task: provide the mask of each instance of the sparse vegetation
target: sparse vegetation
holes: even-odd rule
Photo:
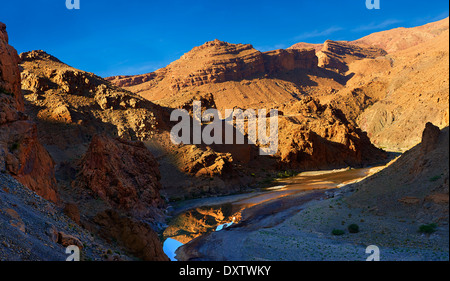
[[[280,172],[277,174],[277,178],[287,178],[292,177],[298,175],[298,172],[296,172],[291,170],[287,170],[283,172]]]
[[[333,229],[332,234],[336,236],[339,236],[345,234],[345,231],[344,231],[340,229]]]
[[[356,224],[352,224],[348,226],[348,229],[349,233],[358,233],[360,230],[358,225]]]
[[[434,182],[440,179],[441,177],[441,175],[436,175],[438,176],[434,176],[429,179],[430,182]]]
[[[419,228],[419,232],[422,233],[427,234],[431,234],[437,231],[437,229],[438,225],[434,223],[430,223],[432,224],[421,225]]]

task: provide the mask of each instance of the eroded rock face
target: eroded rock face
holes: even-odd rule
[[[41,131],[48,131],[48,135],[41,137],[45,145],[55,144],[63,148],[69,139],[69,145],[73,145],[88,142],[94,131],[107,133],[111,135],[134,140],[146,140],[152,137],[155,131],[164,127],[164,123],[160,117],[165,112],[159,107],[133,94],[111,84],[94,74],[72,68],[54,57],[42,51],[34,51],[21,54],[22,80],[22,86],[25,91],[25,97],[29,104],[28,109],[29,113],[39,121]],[[58,123],[60,128],[52,128],[49,126],[57,127]],[[59,131],[56,135],[52,133]]]
[[[367,58],[373,59],[379,56],[383,56],[387,54],[384,50],[378,48],[372,47],[363,47],[352,44],[345,42],[340,42],[328,40],[324,44],[322,51],[318,52],[319,62],[319,66],[322,67],[335,70],[339,72],[344,73],[349,71],[348,64],[356,60]]]
[[[107,210],[98,214],[93,220],[96,225],[92,231],[97,233],[107,239],[115,239],[119,245],[126,248],[133,255],[145,261],[170,261],[163,251],[162,246],[155,231],[154,231],[146,224],[126,216],[120,214],[113,210]]]
[[[74,185],[92,190],[93,194],[110,203],[112,206],[139,216],[154,216],[164,204],[159,192],[161,188],[158,164],[153,156],[141,142],[134,142],[128,141],[118,138],[114,139],[101,135],[96,135],[93,139],[85,155],[81,160],[80,171]]]
[[[20,84],[20,73],[18,65],[19,59],[15,50],[8,43],[8,38],[5,25],[0,22],[0,136],[0,169],[9,173],[23,184],[34,191],[39,195],[49,200],[56,202],[58,201],[58,196],[56,190],[56,181],[54,175],[54,163],[51,157],[39,141],[36,124],[28,120],[28,118],[23,112],[24,108],[23,97]]]
[[[424,130],[422,136],[421,148],[424,153],[427,153],[435,149],[438,143],[440,132],[441,134],[439,127],[435,126],[431,122],[427,122]]]
[[[148,74],[133,76],[118,76],[106,78],[108,80],[159,104],[170,107],[179,102],[183,103],[186,96],[193,92],[213,93],[218,109],[238,107],[247,108],[250,104],[257,103],[261,101],[273,103],[275,101],[285,102],[293,99],[302,92],[299,88],[305,91],[311,90],[309,86],[310,80],[304,72],[316,72],[318,60],[313,49],[303,50],[278,50],[267,52],[261,52],[255,49],[249,44],[235,44],[214,40],[194,48],[179,59],[166,67]],[[305,80],[305,83],[299,83],[299,80]],[[310,85],[317,85],[315,82]]]
[[[357,184],[352,188],[356,190],[347,201],[353,206],[362,208],[373,205],[380,212],[399,218],[403,217],[412,218],[422,224],[436,223],[440,225],[448,225],[449,217],[449,136],[449,128],[440,130],[431,123],[427,123],[423,132],[422,142],[404,153],[394,162],[378,173]]]
[[[345,166],[360,166],[381,161],[387,157],[385,152],[373,146],[365,133],[348,122],[343,114],[338,110],[329,105],[321,105],[318,100],[307,98],[301,101],[286,105],[282,110],[285,116],[281,117],[279,128],[280,136],[279,152],[282,164],[290,167],[308,169],[314,169],[333,168]]]
[[[16,106],[17,110],[22,111],[24,110],[23,98],[21,93],[20,82],[20,71],[18,67],[19,59],[17,52],[13,47],[8,44],[9,40],[8,35],[6,31],[6,25],[0,21],[0,62],[1,60],[0,69],[0,93],[7,94],[11,95],[14,99]]]

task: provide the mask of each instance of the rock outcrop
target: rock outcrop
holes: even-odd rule
[[[338,110],[329,105],[322,105],[319,101],[312,98],[306,98],[301,101],[286,105],[281,109],[285,115],[281,117],[279,128],[279,153],[281,164],[290,168],[313,169],[335,168],[346,166],[351,166],[355,167],[383,161],[387,156],[385,152],[375,147],[365,133],[347,121],[344,115]]]
[[[335,41],[327,40],[324,45],[321,51],[317,53],[319,60],[319,66],[337,71],[341,73],[345,73],[349,70],[348,65],[353,61],[362,59],[366,58],[373,59],[379,56],[383,56],[387,54],[384,50],[378,48],[372,47],[365,47],[365,48],[352,44],[345,42],[339,42]]]
[[[236,106],[243,108],[264,104],[281,103],[296,99],[305,92],[318,91],[317,86],[322,87],[323,83],[319,84],[311,80],[320,80],[336,87],[343,86],[332,78],[322,78],[327,76],[317,67],[318,60],[313,49],[296,49],[261,52],[255,49],[249,44],[235,44],[214,40],[194,48],[179,59],[166,67],[152,73],[134,76],[118,76],[106,78],[108,80],[159,104],[169,107],[176,107],[193,93],[211,93],[214,97],[218,109],[232,108]]]
[[[153,80],[165,80],[169,83],[171,88],[179,90],[191,86],[200,86],[205,84],[226,82],[227,81],[239,81],[245,79],[251,79],[260,74],[271,74],[277,72],[290,71],[296,69],[312,69],[317,67],[317,58],[313,50],[279,50],[262,53],[253,48],[251,44],[233,44],[221,41],[216,39],[194,48],[189,52],[182,56],[179,60],[174,62],[167,67],[156,72],[143,75],[131,76],[117,76],[106,78],[112,82],[123,87],[129,87],[144,83]]]
[[[20,83],[20,72],[18,64],[20,60],[15,49],[8,44],[8,38],[5,25],[0,22],[0,136],[0,169],[2,172],[6,171],[26,186],[34,191],[38,194],[46,199],[56,202],[58,201],[58,197],[56,189],[56,181],[54,175],[54,163],[51,157],[38,140],[38,134],[36,124],[28,120],[28,117],[23,113],[24,109],[24,103]]]
[[[149,216],[152,218],[161,211],[158,210],[164,206],[164,202],[161,198],[160,193],[161,186],[160,182],[160,175],[158,164],[153,156],[142,142],[134,142],[128,141],[118,138],[114,139],[100,135],[96,135],[92,140],[87,152],[81,160],[79,171],[74,185],[78,187],[90,189],[94,195],[111,204],[111,206],[132,213],[133,215],[142,217]]]
[[[14,99],[17,110],[22,111],[24,110],[23,98],[21,92],[20,81],[20,71],[18,67],[19,59],[17,52],[13,47],[8,44],[9,40],[8,35],[6,31],[6,25],[0,21],[0,57],[1,61],[0,68],[0,93],[7,94],[11,95]]]
[[[93,220],[95,224],[91,230],[93,232],[109,240],[115,240],[121,246],[127,249],[127,251],[144,261],[169,261],[169,259],[163,251],[161,243],[156,232],[151,229],[147,224],[118,213],[113,210],[107,210],[97,215]]]
[[[370,207],[390,216],[412,218],[424,224],[435,223],[448,225],[449,215],[449,145],[449,132],[448,127],[441,131],[431,123],[427,123],[423,132],[422,142],[406,152],[393,163],[383,170],[352,187],[356,192],[349,197],[348,202],[355,207]]]

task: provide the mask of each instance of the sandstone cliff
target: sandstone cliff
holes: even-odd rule
[[[314,47],[319,58],[319,66],[328,69],[339,72],[346,77],[344,88],[335,88],[335,92],[316,95],[324,104],[330,104],[342,111],[350,122],[367,132],[372,141],[378,146],[389,150],[404,151],[420,142],[421,132],[421,123],[432,122],[442,128],[449,125],[448,110],[448,77],[449,73],[448,62],[448,18],[440,21],[413,28],[399,28],[387,31],[376,33],[355,41],[336,42],[328,40],[323,44],[310,45],[303,43],[296,44],[290,48]]]
[[[378,146],[393,150],[405,151],[420,142],[421,134],[421,124],[431,122],[442,128],[449,126],[449,110],[448,106],[449,90],[448,82],[449,70],[449,36],[448,18],[434,24],[441,27],[430,38],[424,37],[393,51],[387,56],[357,61],[349,65],[349,72],[353,73],[353,77],[347,82],[347,86],[330,98],[332,104],[341,109],[350,120],[366,131],[374,143]],[[407,29],[402,29],[401,33],[389,33],[392,40],[401,39],[402,34],[410,34],[411,38],[415,38],[417,32],[420,32],[427,26]]]
[[[373,146],[366,134],[346,120],[345,116],[337,109],[329,105],[323,105],[317,100],[310,98],[306,98],[301,101],[286,105],[282,109],[284,116],[281,116],[279,128],[279,150],[281,163],[292,168],[298,168],[310,170],[314,169],[335,168],[346,166],[360,166],[371,163],[371,164],[383,161],[387,156],[385,152]]]
[[[0,171],[9,173],[30,189],[46,199],[56,202],[58,201],[58,197],[56,189],[54,173],[54,163],[51,157],[38,140],[38,134],[36,126],[33,122],[29,121],[27,116],[23,113],[24,109],[23,95],[20,89],[20,72],[18,64],[19,58],[15,49],[8,44],[8,38],[5,25],[0,22],[0,136]]]
[[[248,44],[235,44],[214,40],[194,48],[179,59],[166,67],[152,73],[133,76],[120,76],[105,78],[108,80],[159,104],[169,107],[176,107],[180,103],[185,102],[186,97],[196,93],[205,94],[212,94],[218,109],[238,107],[242,108],[261,107],[269,108],[273,104],[277,104],[299,99],[302,95],[342,87],[342,77],[335,74],[328,75],[328,71],[318,68],[318,60],[313,49],[301,49],[277,50],[261,53]]]
[[[86,153],[80,161],[79,172],[73,185],[82,188],[86,188],[91,190],[94,197],[98,197],[110,203],[112,207],[130,212],[136,216],[143,217],[150,216],[150,219],[154,219],[157,215],[161,216],[160,210],[165,204],[160,195],[161,184],[159,183],[160,175],[158,164],[153,156],[142,142],[133,142],[124,140],[119,138],[113,139],[100,135],[96,135],[92,140]]]

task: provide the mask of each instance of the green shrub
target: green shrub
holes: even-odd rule
[[[430,234],[436,232],[438,225],[434,223],[430,223],[432,224],[422,225],[419,228],[419,232],[421,233]]]
[[[290,170],[288,171],[280,172],[277,174],[277,178],[287,178],[292,177],[298,175],[298,173],[294,171]]]
[[[351,233],[358,233],[359,231],[359,226],[356,224],[352,224],[348,226],[348,231]]]
[[[338,229],[333,229],[332,234],[336,236],[339,236],[344,234],[346,233],[342,230]]]
[[[440,179],[442,177],[439,175],[437,176],[435,176],[429,179],[430,182],[434,182]]]

